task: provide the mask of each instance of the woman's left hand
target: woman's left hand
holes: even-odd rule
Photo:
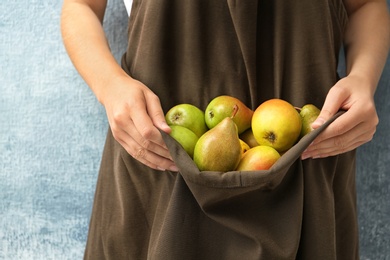
[[[357,76],[347,76],[336,83],[330,90],[327,96],[320,114],[316,120],[312,125],[313,130],[318,128],[340,110],[347,111],[339,117],[326,128],[313,142],[305,151],[301,157],[302,159],[313,158],[322,158],[336,155],[350,151],[372,140],[379,121],[375,106],[372,89],[364,79]]]

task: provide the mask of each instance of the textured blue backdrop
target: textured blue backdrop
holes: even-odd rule
[[[2,0],[0,11],[0,259],[82,259],[96,179],[107,127],[104,110],[74,69],[66,54],[61,41],[59,26],[59,18],[62,0]],[[390,66],[388,63],[376,96],[381,122],[374,140],[359,150],[358,177],[358,193],[362,259],[390,259],[390,142],[388,138],[390,123]],[[127,14],[121,0],[110,1],[105,26],[112,49],[118,61],[125,47],[126,27]]]

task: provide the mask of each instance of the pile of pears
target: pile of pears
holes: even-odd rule
[[[211,100],[204,111],[194,105],[184,103],[173,106],[164,116],[171,129],[170,135],[179,143],[196,164],[200,171],[217,171],[221,172],[234,171],[248,171],[267,170],[289,149],[301,138],[312,131],[311,124],[318,116],[320,111],[314,104],[307,104],[300,108],[295,107],[287,101],[278,98],[267,100],[261,103],[254,111],[237,98],[226,95],[220,95]]]

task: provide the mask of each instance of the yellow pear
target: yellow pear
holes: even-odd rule
[[[271,99],[264,102],[257,107],[252,118],[252,130],[255,138],[259,145],[265,145],[273,147],[280,153],[286,151],[293,146],[298,139],[300,135],[302,124],[302,119],[295,107],[285,100],[279,99]]]
[[[249,150],[250,148],[250,147],[247,143],[240,139],[239,140],[241,145],[242,157],[245,153],[245,152]]]
[[[236,169],[238,171],[250,171],[263,170],[267,170],[272,167],[273,164],[280,158],[280,154],[273,148],[269,146],[260,145],[252,148],[245,153]]]

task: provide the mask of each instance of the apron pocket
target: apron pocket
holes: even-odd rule
[[[162,131],[163,137],[179,170],[179,174],[174,191],[172,201],[176,202],[168,207],[166,227],[171,223],[173,228],[177,223],[179,217],[189,230],[192,229],[197,234],[194,239],[194,234],[190,235],[193,242],[193,249],[186,249],[187,254],[195,255],[201,259],[295,259],[299,245],[303,214],[304,192],[303,170],[300,155],[329,124],[344,112],[339,112],[319,128],[313,131],[302,138],[279,159],[268,171],[238,171],[222,172],[200,171],[191,158],[178,143],[170,136]],[[180,234],[173,244],[178,245],[188,238],[188,235]],[[170,220],[170,207],[172,207],[172,215]],[[187,216],[185,222],[183,222],[183,215]],[[159,241],[164,245],[169,241]],[[176,250],[171,248],[171,253]],[[212,247],[207,245],[214,243]]]
[[[239,195],[241,189],[247,190],[248,189],[273,190],[280,184],[292,164],[300,157],[303,152],[324,129],[339,116],[344,112],[342,111],[335,115],[320,127],[314,130],[302,138],[292,147],[280,157],[280,158],[269,170],[253,171],[234,171],[226,172],[204,171],[200,171],[190,156],[185,151],[178,142],[166,133],[161,131],[164,140],[169,150],[174,161],[179,169],[180,173],[188,184],[192,183],[207,188],[211,188],[216,190],[217,194],[223,189],[232,189],[237,190],[237,194]]]

